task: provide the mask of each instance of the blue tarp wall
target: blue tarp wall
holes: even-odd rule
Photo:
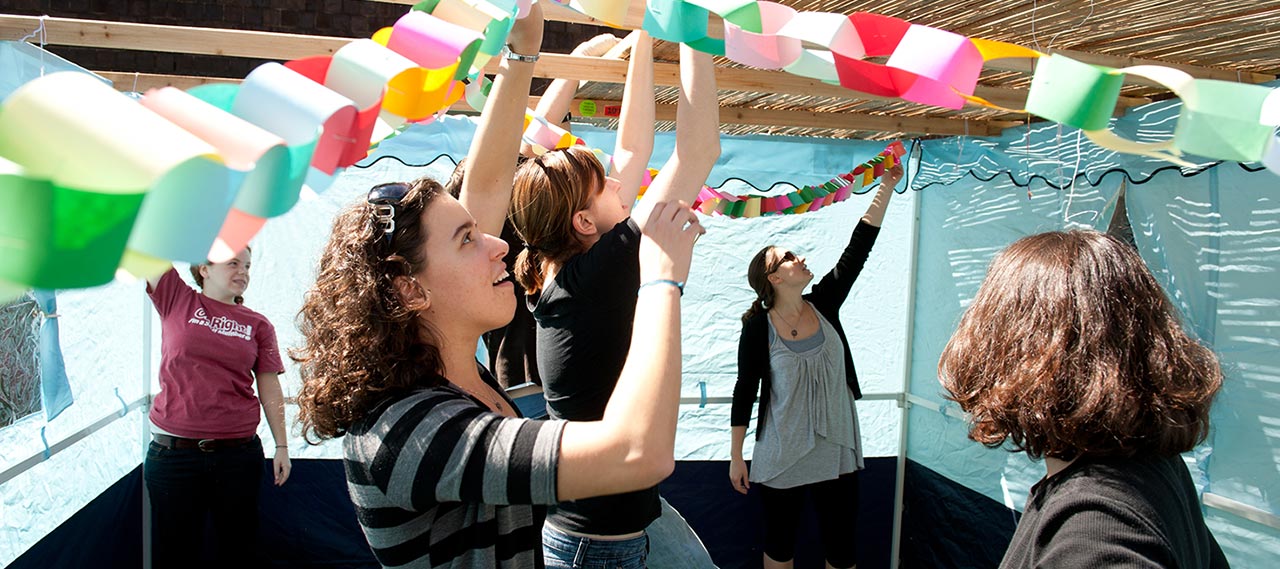
[[[996,251],[1025,234],[1074,226],[1107,227],[1122,184],[1138,248],[1195,333],[1219,353],[1228,379],[1213,414],[1213,435],[1187,462],[1205,498],[1210,525],[1236,567],[1270,567],[1280,559],[1280,413],[1280,295],[1275,284],[1280,265],[1280,209],[1276,175],[1233,163],[1210,165],[1191,171],[1098,149],[1070,128],[1034,124],[993,139],[954,138],[924,141],[906,193],[895,197],[867,269],[842,313],[867,396],[859,405],[867,456],[907,458],[907,525],[901,558],[929,567],[989,566],[1013,527],[1010,509],[1021,508],[1030,485],[1043,474],[1042,465],[967,441],[964,418],[940,397],[935,373],[938,355]],[[103,287],[58,293],[62,343],[75,404],[51,422],[36,414],[0,431],[0,472],[14,474],[0,485],[0,565],[7,565],[109,488],[135,474],[147,432],[141,403],[158,388],[159,328],[139,283],[114,283]],[[778,244],[806,253],[817,271],[830,266],[870,197],[862,196],[814,214],[752,220],[709,219],[684,300],[685,396],[695,401],[682,407],[677,459],[691,463],[728,459],[728,406],[713,400],[731,395],[739,315],[752,298],[745,279],[746,260],[764,244]],[[443,180],[467,148],[473,127],[468,119],[450,118],[385,142],[369,160],[343,174],[330,190],[268,224],[254,245],[254,281],[246,301],[276,322],[283,348],[299,343],[292,323],[334,213],[377,182],[428,175]],[[725,139],[723,156],[708,183],[767,188],[778,182],[818,184],[879,152],[884,143],[763,137]],[[1176,101],[1134,109],[1116,127],[1139,140],[1168,136],[1177,113]],[[296,458],[336,459],[339,445],[306,446],[294,431],[289,442]],[[594,146],[612,148],[613,132],[585,127],[578,131]],[[662,166],[674,140],[668,133],[659,137],[653,166]],[[999,518],[989,523],[961,523],[978,509]],[[292,368],[283,378],[287,396],[297,393],[298,376]],[[905,424],[895,400],[901,392],[911,401]],[[990,551],[983,557],[967,552],[975,543]],[[56,453],[40,462],[46,441]],[[900,448],[900,428],[907,428],[905,448]],[[712,403],[698,404],[704,389]]]

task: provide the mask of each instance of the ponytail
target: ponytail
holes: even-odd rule
[[[757,294],[756,298],[742,317],[744,324],[761,313],[767,311],[774,303],[775,292],[772,285],[768,280],[768,276],[771,272],[767,262],[768,252],[773,246],[765,246],[751,260],[748,267],[748,283]]]
[[[513,275],[518,284],[524,289],[526,294],[531,295],[541,291],[544,279],[541,256],[535,249],[526,247],[518,254],[514,264]]]
[[[744,324],[762,312],[767,311],[768,307],[761,298],[757,297],[752,303],[746,312],[741,316]]]

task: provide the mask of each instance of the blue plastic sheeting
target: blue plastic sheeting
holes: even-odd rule
[[[92,73],[73,63],[28,43],[13,41],[2,41],[0,45],[0,69],[5,70],[0,75],[0,102],[22,85],[29,81],[47,74],[65,71],[75,71],[93,75]],[[111,84],[111,82],[99,77],[104,83]]]
[[[32,294],[37,300],[43,314],[39,332],[40,338],[40,364],[42,407],[47,421],[51,421],[74,402],[62,352],[58,329],[56,296],[54,291],[35,290]]]
[[[936,377],[937,359],[963,311],[974,296],[992,256],[1017,238],[1038,232],[1084,226],[1105,229],[1114,210],[1117,191],[1124,182],[1127,210],[1141,255],[1184,316],[1187,327],[1219,354],[1227,380],[1212,415],[1213,433],[1201,448],[1185,457],[1199,488],[1275,514],[1280,512],[1280,416],[1274,411],[1280,391],[1280,341],[1274,332],[1280,321],[1280,295],[1273,284],[1280,269],[1280,207],[1276,197],[1277,176],[1233,163],[1205,164],[1194,170],[1184,170],[1148,159],[1111,153],[1079,139],[1077,131],[1054,125],[1014,129],[995,139],[948,139],[923,143],[923,166],[911,187],[923,188],[910,392],[943,403]],[[1023,508],[1028,487],[1044,475],[1042,466],[1001,450],[987,450],[966,439],[966,423],[917,407],[910,412],[907,456],[927,467],[1011,507]],[[1215,511],[1210,520],[1236,566],[1262,566],[1249,560],[1280,560],[1280,532]],[[1114,124],[1125,135],[1150,142],[1167,137],[1179,109],[1177,100],[1139,108]]]
[[[55,445],[104,417],[114,417],[122,410],[119,396],[131,403],[144,395],[142,326],[144,301],[143,283],[115,283],[91,289],[58,291],[59,337],[75,403],[51,421],[38,413],[0,430],[0,471],[43,452],[42,427],[50,445]],[[136,410],[0,486],[0,567],[7,564],[140,463],[142,456],[142,425],[146,415]]]
[[[775,244],[808,256],[809,265],[820,275],[831,268],[872,198],[868,193],[811,214],[736,220],[718,216],[702,217],[708,232],[699,242],[683,302],[684,398],[701,398],[704,384],[707,398],[730,398],[736,377],[736,357],[741,315],[754,297],[746,281],[746,267],[751,257],[765,244]],[[899,392],[903,375],[910,249],[915,192],[893,197],[880,237],[842,313],[864,393]],[[722,155],[708,182],[742,193],[753,190],[744,181],[765,189],[782,180],[811,185],[824,182],[881,152],[886,142],[834,141],[759,136],[722,138]],[[469,119],[449,116],[438,122],[415,127],[381,145],[363,164],[369,168],[348,170],[319,201],[334,205],[356,199],[374,182],[427,175],[446,180],[454,159],[465,156],[475,123]],[[685,405],[681,410],[676,460],[727,460],[729,456],[729,405],[712,403],[705,406]],[[893,403],[866,401],[858,403],[866,456],[897,455],[899,414]],[[316,228],[326,227],[332,213],[311,208],[329,208],[304,202],[289,216]],[[613,152],[614,132],[577,125],[574,130],[592,146]],[[310,279],[314,242],[298,252],[306,263],[278,278],[287,281]],[[651,166],[659,169],[673,150],[674,133],[658,134]],[[293,243],[303,235],[286,223],[284,240]],[[269,224],[259,241],[271,245],[275,229]],[[268,304],[297,305],[295,300],[282,298]],[[284,309],[279,318],[296,313]],[[261,266],[255,248],[255,269]],[[745,451],[750,458],[752,436]]]

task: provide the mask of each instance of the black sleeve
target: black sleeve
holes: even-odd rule
[[[1097,498],[1088,500],[1073,500],[1063,507],[1046,512],[1038,527],[1035,539],[1037,554],[1033,560],[1034,567],[1101,567],[1127,569],[1159,569],[1175,566],[1171,547],[1146,519],[1125,505],[1111,500]]]
[[[757,318],[743,324],[738,350],[738,374],[733,393],[731,413],[731,426],[748,426],[753,406],[757,399],[761,381],[765,372],[760,356],[764,352],[763,347],[754,340],[758,334],[753,333],[761,321]]]
[[[847,297],[855,281],[862,270],[881,228],[860,221],[852,233],[850,240],[834,268],[823,277],[806,297],[824,311],[837,311]]]
[[[588,251],[570,260],[556,277],[557,283],[572,294],[592,298],[599,298],[603,296],[624,295],[629,298],[634,296],[635,290],[639,283],[639,245],[641,237],[640,230],[633,219],[628,218],[603,235]]]

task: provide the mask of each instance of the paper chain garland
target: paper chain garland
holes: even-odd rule
[[[894,167],[907,152],[901,142],[895,141],[872,159],[857,166],[847,173],[842,174],[820,185],[803,187],[789,193],[777,196],[768,196],[752,194],[735,195],[704,186],[693,207],[708,215],[721,215],[733,218],[751,218],[763,216],[812,212],[845,200],[883,175],[886,170]],[[656,170],[651,170],[650,174],[656,174]]]
[[[722,215],[733,218],[752,218],[764,215],[795,214],[815,211],[846,199],[858,189],[869,185],[895,165],[906,152],[902,143],[895,141],[872,159],[818,186],[807,186],[781,196],[745,195],[734,195],[704,185],[692,208],[708,215]],[[546,119],[528,111],[525,117],[523,140],[531,146],[535,154],[540,155],[550,150],[580,146],[590,149],[608,172],[612,164],[611,157],[599,149],[590,148],[584,140],[550,123]],[[658,169],[648,168],[645,173],[636,199],[641,198],[657,174]]]
[[[370,146],[409,122],[428,121],[464,96],[479,109],[487,93],[480,70],[500,50],[515,20],[528,11],[529,0],[424,0],[390,28],[380,30],[369,40],[355,40],[332,55],[263,65],[237,86],[206,85],[184,92],[168,88],[148,92],[139,103],[82,74],[55,73],[23,85],[0,105],[0,297],[26,287],[56,289],[95,286],[110,281],[119,266],[138,276],[152,275],[170,261],[224,260],[247,243],[268,218],[284,214],[304,193],[323,191],[339,172],[365,156]],[[657,38],[679,42],[756,67],[779,69],[874,95],[957,108],[967,102],[991,105],[973,96],[978,74],[987,61],[1004,57],[1040,57],[1025,110],[1036,115],[1084,130],[1098,144],[1120,151],[1176,160],[1184,152],[1222,160],[1260,161],[1280,173],[1280,147],[1273,128],[1280,123],[1280,96],[1275,89],[1191,78],[1173,69],[1140,65],[1123,70],[1087,65],[1063,56],[972,38],[868,12],[849,15],[796,11],[780,4],[755,0],[648,0],[644,28]],[[1125,74],[1139,75],[1166,85],[1183,99],[1183,108],[1172,140],[1149,145],[1125,140],[1106,129]],[[569,6],[606,22],[621,22],[631,0],[569,0]],[[707,16],[714,11],[725,20],[725,40],[710,39],[707,34]],[[739,216],[754,212],[754,198],[717,197],[716,212],[722,204],[743,204]],[[798,212],[803,204],[773,210]],[[724,205],[724,212],[735,213],[739,205]],[[886,57],[884,65],[865,59]]]

